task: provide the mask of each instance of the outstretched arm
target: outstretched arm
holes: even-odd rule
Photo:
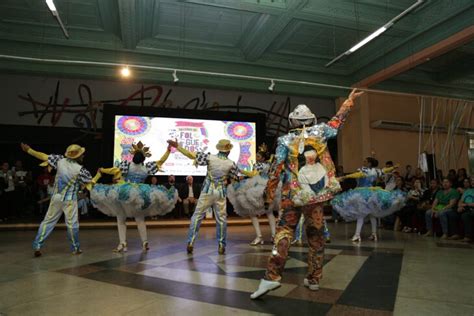
[[[365,92],[359,92],[355,89],[353,89],[349,96],[344,102],[336,114],[327,124],[330,128],[329,132],[325,133],[327,138],[331,138],[336,136],[338,131],[342,126],[346,120],[350,111],[354,105],[354,101]]]
[[[40,160],[44,162],[48,161],[48,155],[44,153],[33,150],[29,145],[22,143],[21,142],[21,147],[23,151]]]
[[[150,175],[156,174],[156,172],[160,171],[162,166],[168,158],[170,153],[170,146],[169,145],[166,151],[162,157],[161,156],[160,160],[155,161],[146,163],[147,170]]]
[[[120,169],[121,168],[114,167],[110,167],[112,168],[99,168],[99,173],[102,174],[108,174],[113,176],[113,182],[117,182],[122,181],[122,173]]]
[[[349,179],[347,178],[357,179],[366,177],[366,175],[365,173],[361,171],[357,171],[357,172],[343,176],[339,178],[340,180]]]
[[[393,166],[394,167],[389,167],[381,169],[384,174],[392,173],[393,171],[399,167],[398,163],[397,165]]]

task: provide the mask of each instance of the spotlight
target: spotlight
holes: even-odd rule
[[[172,73],[173,78],[173,82],[176,83],[180,82],[179,81],[179,79],[177,75],[177,70],[174,70],[173,75]]]
[[[130,74],[130,70],[128,66],[125,66],[121,68],[120,72],[122,77],[129,77],[131,73]]]
[[[273,79],[272,78],[270,86],[268,88],[269,91],[272,92],[273,92],[275,87],[275,83]]]

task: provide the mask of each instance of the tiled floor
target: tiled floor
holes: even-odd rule
[[[249,226],[229,227],[227,254],[222,256],[217,254],[213,228],[203,228],[193,256],[188,256],[185,251],[185,228],[149,228],[149,239],[153,250],[142,255],[136,228],[129,229],[129,252],[123,255],[110,252],[117,242],[116,230],[108,229],[81,230],[81,237],[84,253],[79,256],[70,256],[64,230],[56,230],[48,241],[42,258],[32,258],[30,246],[35,231],[0,231],[0,315],[187,315],[225,315],[229,314],[250,315],[263,314],[288,315],[474,315],[474,246],[451,242],[444,242],[415,235],[382,231],[380,242],[363,241],[361,245],[353,245],[348,239],[353,231],[353,224],[330,224],[333,242],[327,245],[323,278],[320,291],[312,292],[303,287],[302,282],[306,269],[307,247],[292,247],[287,263],[282,287],[259,300],[251,301],[248,296],[256,289],[264,270],[272,245],[249,247],[248,243],[253,237],[253,229]],[[264,233],[268,234],[268,226],[263,226]]]

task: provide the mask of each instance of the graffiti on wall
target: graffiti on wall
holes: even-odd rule
[[[73,114],[73,124],[86,133],[96,133],[98,126],[98,115],[103,109],[104,104],[110,104],[122,106],[132,106],[185,109],[215,111],[251,112],[266,114],[266,137],[274,137],[286,132],[289,128],[287,118],[291,108],[291,98],[287,96],[284,102],[275,101],[266,109],[261,106],[242,105],[243,95],[237,95],[235,102],[231,104],[221,104],[217,101],[209,101],[206,94],[206,90],[202,91],[200,95],[191,98],[185,102],[178,104],[173,101],[173,88],[168,88],[165,94],[165,88],[159,85],[142,86],[136,91],[124,98],[112,99],[94,99],[93,91],[88,85],[80,84],[77,89],[78,103],[71,103],[72,96],[60,98],[61,82],[57,81],[55,89],[52,94],[47,100],[37,100],[29,93],[17,96],[31,106],[31,110],[18,112],[19,116],[33,116],[38,124],[46,122],[54,128],[64,117],[64,113]],[[328,120],[323,116],[322,120]]]

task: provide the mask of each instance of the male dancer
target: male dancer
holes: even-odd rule
[[[75,144],[68,147],[64,156],[53,154],[48,155],[34,150],[28,145],[21,143],[22,150],[42,161],[41,166],[48,166],[57,170],[56,178],[50,204],[47,212],[40,226],[33,244],[34,256],[38,257],[42,255],[41,248],[47,238],[51,233],[60,217],[64,212],[67,229],[67,235],[71,245],[72,254],[77,255],[82,253],[80,248],[79,237],[78,206],[77,204],[78,192],[83,185],[90,190],[93,180],[90,173],[81,164],[84,156],[85,148]]]
[[[216,220],[216,233],[218,241],[218,254],[225,254],[227,222],[226,201],[227,182],[229,179],[238,180],[238,169],[236,164],[227,157],[233,147],[229,140],[221,139],[216,146],[218,153],[217,155],[202,152],[192,153],[180,146],[176,141],[168,140],[168,143],[187,157],[194,160],[197,165],[203,166],[207,166],[207,174],[202,186],[202,190],[193,215],[191,221],[188,234],[187,247],[188,254],[192,254],[195,240],[198,234],[201,223],[208,208],[213,207]]]
[[[354,90],[343,104],[335,116],[327,123],[316,124],[316,117],[306,105],[298,105],[289,116],[290,125],[294,128],[286,135],[279,137],[276,152],[276,166],[274,174],[270,176],[265,195],[266,203],[270,206],[275,194],[275,190],[280,180],[280,173],[284,173],[283,180],[281,208],[283,212],[278,225],[272,253],[269,259],[266,272],[256,292],[252,293],[251,298],[255,299],[279,287],[290,244],[293,238],[298,221],[302,214],[305,216],[305,228],[309,245],[308,262],[308,273],[303,284],[311,290],[318,290],[321,277],[324,254],[324,231],[323,202],[332,198],[333,194],[339,191],[340,187],[335,175],[335,168],[327,147],[327,139],[335,137],[342,126],[356,98],[362,94]]]

